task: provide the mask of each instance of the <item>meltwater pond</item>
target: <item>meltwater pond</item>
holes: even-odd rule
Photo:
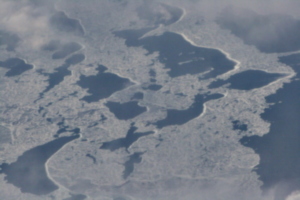
[[[166,32],[161,35],[155,36],[141,37],[146,33],[153,29],[149,28],[150,29],[128,30],[123,30],[114,32],[115,36],[125,39],[125,44],[129,47],[141,47],[147,50],[149,55],[155,52],[159,52],[158,59],[165,67],[168,71],[169,76],[173,78],[189,74],[192,75],[207,72],[207,74],[200,78],[211,78],[225,73],[233,69],[236,64],[235,62],[227,58],[225,54],[218,50],[214,49],[199,47],[193,45],[185,39],[182,35],[172,32]]]
[[[151,84],[146,87],[143,87],[143,89],[148,90],[156,91],[160,90],[163,86],[158,84]]]
[[[250,90],[262,87],[267,85],[275,81],[279,78],[284,76],[283,74],[275,73],[269,73],[264,71],[258,70],[247,70],[233,75],[229,78],[226,80],[220,80],[220,79],[213,82],[209,85],[209,88],[216,88],[229,83],[230,85],[227,87],[231,89],[244,90]]]
[[[147,111],[147,108],[142,106],[139,106],[137,101],[132,101],[124,103],[112,102],[110,101],[105,104],[108,108],[109,108],[110,112],[114,113],[115,117],[121,120],[126,120],[131,119]]]
[[[68,59],[66,59],[64,64],[61,66],[55,69],[56,70],[52,73],[49,73],[39,72],[45,76],[48,76],[49,79],[46,81],[48,81],[48,85],[44,90],[44,91],[40,93],[40,96],[43,96],[43,94],[49,91],[62,82],[63,82],[64,78],[71,75],[71,70],[69,70],[69,67],[73,65],[79,64],[81,62],[85,59],[85,55],[80,53],[70,56]]]
[[[1,60],[0,63],[0,67],[8,69],[10,69],[6,72],[5,76],[7,77],[11,77],[20,75],[27,71],[31,69],[33,69],[33,65],[28,64],[23,60],[19,58],[11,58],[2,62]]]
[[[300,158],[299,154],[300,150],[300,83],[300,54],[289,55],[291,56],[280,57],[279,61],[290,66],[298,73],[291,83],[287,83],[275,93],[265,98],[267,102],[273,104],[260,116],[266,121],[270,122],[270,128],[269,132],[261,137],[257,136],[243,137],[240,141],[243,145],[252,148],[260,157],[260,162],[254,170],[260,177],[260,179],[263,183],[262,189],[265,191],[275,188],[275,200],[284,200],[288,195],[297,190],[300,190]]]
[[[233,130],[246,131],[248,130],[248,125],[247,124],[243,124],[242,122],[238,120],[233,120],[235,121],[232,121]]]
[[[114,93],[118,91],[122,90],[128,87],[133,84],[129,79],[121,77],[115,74],[107,72],[104,72],[108,69],[104,66],[100,64],[97,69],[98,73],[96,75],[88,76],[82,75],[81,74],[80,79],[77,83],[80,87],[89,89],[86,91],[90,94],[85,96],[81,99],[89,103],[94,102],[96,102],[102,99],[106,98],[110,96]]]
[[[203,95],[199,94],[195,96],[194,102],[190,107],[185,110],[168,109],[167,112],[167,116],[163,119],[156,122],[153,124],[155,125],[160,129],[167,126],[176,125],[182,125],[199,116],[203,111],[204,107],[204,103],[211,100],[216,99],[222,98],[224,95],[216,93],[216,94]]]
[[[49,158],[57,152],[61,148],[67,143],[80,137],[78,135],[74,135],[76,136],[62,137],[54,140],[42,145],[33,148],[25,152],[18,158],[16,162],[10,164],[4,163],[0,166],[0,173],[4,173],[6,175],[5,178],[6,181],[21,189],[22,192],[26,193],[30,193],[38,195],[43,195],[48,194],[59,188],[58,186],[49,178],[45,168],[45,164]]]
[[[144,93],[140,92],[135,92],[137,93],[134,93],[131,99],[132,100],[143,100],[144,96]]]
[[[134,123],[132,123],[130,128],[127,133],[125,137],[113,140],[108,142],[104,142],[100,148],[101,149],[107,150],[114,151],[121,148],[125,148],[126,150],[135,142],[141,137],[143,137],[154,133],[153,131],[145,132],[136,132],[138,128],[136,127]]]
[[[15,49],[18,45],[20,41],[20,38],[15,34],[7,31],[1,30],[0,31],[0,46],[4,45],[6,46],[6,50],[9,51],[14,51]]]
[[[124,164],[125,170],[124,168],[123,177],[125,179],[127,179],[133,171],[134,169],[134,164],[137,164],[141,162],[142,160],[141,156],[144,154],[141,152],[135,152],[135,153],[129,156],[127,161]]]

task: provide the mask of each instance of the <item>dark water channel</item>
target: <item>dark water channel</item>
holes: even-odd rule
[[[280,57],[279,61],[290,66],[298,73],[291,83],[287,83],[274,94],[266,97],[266,102],[274,104],[267,108],[261,116],[265,120],[271,123],[269,132],[261,137],[259,136],[255,136],[243,137],[240,141],[244,146],[252,148],[260,157],[260,163],[256,166],[254,170],[260,177],[260,179],[263,183],[262,190],[267,191],[274,187],[275,189],[275,200],[284,200],[286,196],[297,190],[300,190],[300,158],[299,154],[300,150],[300,80],[300,53],[288,56]]]
[[[213,82],[209,85],[209,88],[216,88],[229,83],[230,85],[227,87],[231,89],[246,90],[250,90],[262,87],[267,85],[280,78],[284,76],[283,74],[275,73],[269,73],[264,71],[258,70],[248,70],[233,75],[229,78],[226,80],[217,80]]]
[[[140,157],[144,154],[141,152],[135,152],[135,153],[129,156],[127,161],[124,164],[125,170],[124,168],[123,177],[125,179],[127,179],[134,170],[134,164],[137,164],[141,162],[142,161],[142,157]]]
[[[132,100],[143,100],[144,96],[145,95],[141,92],[138,92],[134,93],[131,99]]]
[[[233,120],[235,121],[232,121],[233,130],[247,131],[248,129],[248,125],[247,124],[243,124],[242,122],[238,120]]]
[[[48,176],[46,170],[45,165],[48,159],[67,143],[79,138],[79,134],[74,136],[62,137],[54,140],[42,145],[33,148],[25,152],[20,156],[18,158],[16,162],[10,164],[4,163],[0,166],[0,173],[6,174],[5,179],[6,181],[21,189],[22,193],[31,193],[37,195],[45,195],[50,193],[58,189],[58,187]]]
[[[153,131],[145,132],[137,132],[135,131],[139,128],[135,127],[134,123],[132,123],[130,128],[127,133],[125,137],[113,140],[108,142],[104,142],[100,148],[101,149],[107,150],[114,151],[121,148],[125,148],[126,150],[135,142],[141,137],[143,137],[154,133]]]
[[[4,45],[5,47],[6,45],[6,50],[9,51],[14,51],[15,49],[18,45],[20,41],[20,38],[15,34],[7,31],[1,30],[0,31],[0,46]]]
[[[167,112],[167,116],[163,119],[156,122],[153,124],[155,125],[160,129],[167,126],[176,125],[182,125],[199,116],[203,111],[204,107],[204,103],[211,100],[216,99],[222,98],[224,95],[215,93],[217,94],[203,95],[199,94],[195,96],[193,104],[188,108],[185,110],[168,109]]]
[[[126,120],[131,119],[147,111],[147,108],[142,106],[139,106],[137,101],[132,101],[124,103],[112,102],[110,101],[105,104],[109,109],[115,116],[117,118],[121,120]]]
[[[145,87],[142,88],[146,90],[156,91],[160,90],[163,86],[158,84],[151,84]]]
[[[31,69],[33,69],[33,65],[28,64],[23,60],[19,58],[11,58],[4,61],[0,61],[0,67],[4,68],[9,69],[6,73],[5,76],[7,77],[11,77],[20,75],[25,72]]]
[[[170,77],[176,77],[186,75],[188,74],[193,75],[206,72],[208,73],[201,78],[212,78],[227,72],[233,69],[236,64],[234,61],[228,59],[221,51],[214,49],[198,47],[191,44],[186,40],[179,34],[172,32],[166,32],[161,35],[155,36],[151,36],[139,38],[149,31],[153,29],[147,27],[146,29],[134,30],[123,30],[114,32],[115,36],[125,39],[125,44],[129,47],[141,47],[147,50],[149,52],[146,54],[151,54],[157,51],[159,54],[157,59],[164,65],[166,69],[169,69],[168,73]]]
[[[44,90],[44,91],[40,93],[41,98],[45,93],[47,93],[48,92],[56,86],[63,82],[64,78],[71,75],[71,71],[69,69],[70,66],[78,64],[84,60],[85,59],[85,55],[80,53],[73,55],[67,59],[66,59],[64,64],[61,66],[55,69],[56,70],[52,73],[48,73],[40,72],[42,75],[47,76],[48,76],[49,79],[47,80],[48,84],[48,85]]]

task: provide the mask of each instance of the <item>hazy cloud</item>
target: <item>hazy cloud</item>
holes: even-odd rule
[[[54,5],[56,1],[50,1],[44,0],[40,1],[34,0],[24,0],[14,1],[4,0],[0,0],[0,30],[8,31],[17,35],[21,38],[22,43],[33,48],[39,48],[52,38],[57,36],[54,29],[52,28],[56,28],[56,30],[81,36],[84,34],[83,28],[78,20],[69,18],[64,12],[59,11],[55,10]]]
[[[12,1],[2,0],[0,3],[0,29],[14,33],[20,37],[23,43],[32,47],[39,47],[44,41],[47,34],[50,31],[48,23],[49,13],[51,11],[46,8],[42,7],[38,7],[31,3],[27,1],[21,0],[23,1]]]

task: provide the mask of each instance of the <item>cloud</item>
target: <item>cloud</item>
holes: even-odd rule
[[[233,6],[239,8],[249,9],[256,12],[260,14],[267,14],[274,13],[289,14],[293,16],[298,16],[300,7],[300,1],[290,0],[263,0],[265,1],[257,0],[238,0],[240,1],[232,0],[197,0],[199,1],[194,0],[190,0],[189,3],[182,3],[182,5],[189,9],[194,11],[198,11],[207,17],[212,18],[216,17],[225,7],[229,6]]]
[[[300,191],[295,191],[297,192],[294,192],[290,195],[288,196],[286,200],[300,200]]]
[[[48,20],[49,21],[50,10],[45,7],[36,6],[30,2],[22,0],[20,1],[14,1],[2,0],[0,3],[0,29],[9,32],[13,33],[19,36],[24,44],[29,45],[34,48],[40,47],[50,31]]]

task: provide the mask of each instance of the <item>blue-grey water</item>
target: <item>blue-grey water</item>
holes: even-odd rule
[[[152,83],[155,83],[157,81],[156,78],[157,73],[156,72],[154,69],[150,69],[148,75],[149,73],[150,79],[148,80]],[[151,64],[150,66],[154,64],[155,63]]]
[[[20,41],[20,39],[16,34],[12,33],[2,30],[0,30],[0,46],[4,45],[6,46],[6,50],[9,51],[14,51]]]
[[[42,96],[56,86],[63,82],[64,78],[71,75],[71,71],[69,69],[70,66],[73,65],[79,64],[81,62],[85,59],[85,55],[80,53],[79,54],[75,54],[65,60],[65,64],[55,69],[56,70],[52,73],[47,73],[41,72],[44,76],[48,76],[48,85],[43,92],[40,93],[40,96]]]
[[[140,38],[142,36],[147,32],[147,29],[140,29],[138,30],[125,30],[117,31],[113,32],[116,36],[125,39],[125,44],[129,47],[142,47],[148,51],[147,55],[158,52],[158,60],[164,65],[166,69],[169,69],[168,73],[170,77],[176,77],[185,75],[189,74],[193,75],[205,72],[208,73],[204,76],[199,78],[212,78],[227,72],[233,69],[236,63],[226,57],[221,51],[214,49],[205,48],[194,46],[187,41],[179,34],[172,32],[166,32],[161,35],[155,36],[151,36]],[[149,28],[149,30],[153,30]]]
[[[144,154],[141,152],[135,152],[135,153],[129,156],[127,161],[124,164],[125,170],[124,168],[123,177],[125,179],[127,179],[133,171],[134,169],[134,164],[140,163],[142,160],[141,156]]]
[[[290,66],[298,73],[291,83],[285,83],[283,87],[279,89],[276,93],[266,97],[267,103],[271,103],[270,107],[264,110],[266,111],[260,116],[271,124],[269,132],[261,137],[259,136],[251,136],[243,137],[240,141],[242,145],[252,148],[260,157],[260,161],[254,170],[260,177],[259,179],[263,182],[262,190],[267,191],[275,186],[276,197],[275,200],[284,200],[286,196],[297,190],[300,190],[300,158],[299,154],[300,150],[300,80],[300,53],[288,56],[280,57],[279,61]]]
[[[211,100],[216,99],[222,98],[224,95],[220,94],[213,94],[205,95],[199,94],[195,96],[193,104],[188,108],[185,110],[168,109],[167,112],[167,116],[163,119],[153,123],[155,125],[160,129],[167,126],[176,125],[182,125],[199,116],[203,111],[204,106],[203,108],[204,103]]]
[[[152,78],[150,78],[150,82],[155,83],[156,81],[156,79]]]
[[[60,134],[64,133],[69,132],[73,133],[73,135],[78,135],[80,132],[80,128],[75,128],[71,129],[69,126],[65,125],[65,118],[61,118],[63,119],[61,121],[57,123],[57,125],[59,128],[58,130],[54,136],[54,138],[58,138],[60,135]],[[52,122],[52,120],[50,119],[47,120],[50,122]]]
[[[101,116],[99,117],[101,117],[99,121],[102,122],[106,121],[107,119],[107,117],[105,115],[101,114]]]
[[[8,77],[18,76],[27,71],[31,69],[33,69],[33,65],[32,65],[25,63],[25,61],[19,58],[11,58],[4,61],[0,61],[0,67],[2,67],[8,69],[10,69],[6,72],[5,76]]]
[[[45,195],[50,193],[58,189],[58,186],[50,179],[49,179],[45,168],[45,164],[50,157],[54,154],[67,143],[80,137],[77,135],[73,135],[75,136],[62,137],[54,140],[42,145],[33,148],[25,152],[14,162],[9,164],[5,163],[0,165],[0,173],[5,174],[5,180],[9,183],[21,189],[22,193],[31,193],[37,195]]]
[[[150,69],[149,72],[149,76],[154,77],[156,77],[157,74],[155,70],[154,69]]]
[[[112,112],[118,120],[126,120],[134,118],[139,115],[147,111],[147,108],[142,106],[139,106],[137,101],[130,101],[125,103],[121,103],[108,101],[105,105],[109,108],[110,112]]]
[[[76,65],[80,63],[85,59],[85,55],[81,53],[76,53],[78,54],[74,54],[65,60],[65,64],[69,66]]]
[[[46,93],[56,86],[57,85],[59,85],[64,79],[64,77],[69,76],[71,75],[71,71],[67,68],[70,66],[66,65],[62,65],[64,66],[61,66],[54,70],[56,71],[52,73],[44,73],[42,74],[48,76],[48,85],[45,89],[41,94],[42,96],[45,92]]]
[[[50,25],[56,29],[60,31],[79,36],[84,36],[85,33],[83,28],[79,21],[80,20],[69,18],[64,12],[60,11],[56,11],[52,16],[50,19]]]
[[[82,75],[81,74],[80,79],[77,83],[80,87],[89,89],[86,91],[90,94],[84,97],[81,99],[89,103],[94,102],[96,102],[102,99],[106,98],[110,96],[114,93],[118,91],[122,90],[128,87],[133,84],[129,79],[120,77],[117,75],[112,73],[104,72],[108,69],[102,65],[99,65],[97,69],[98,73],[96,75],[88,76]]]
[[[130,128],[127,133],[125,137],[117,139],[107,142],[105,142],[101,145],[100,149],[114,151],[121,148],[125,148],[126,150],[136,141],[141,137],[143,137],[154,133],[153,131],[145,132],[136,132],[137,128],[134,124],[135,123],[132,123]]]
[[[156,91],[160,90],[163,86],[158,84],[151,84],[146,87],[143,87],[143,89],[148,90]]]
[[[97,164],[97,160],[94,156],[89,153],[85,155],[87,156],[85,157],[89,157],[88,158],[92,159],[93,163],[93,164]]]
[[[232,33],[243,40],[245,44],[251,45],[255,45],[260,51],[268,53],[280,52],[284,52],[295,51],[300,49],[300,35],[298,34],[300,30],[300,20],[293,18],[292,16],[280,14],[275,14],[261,15],[250,10],[239,8],[241,7],[227,7],[219,16],[216,21],[222,28],[230,30]]]
[[[239,73],[233,75],[229,78],[226,80],[220,80],[220,79],[213,82],[209,85],[209,88],[216,88],[224,85],[229,83],[230,84],[228,88],[232,89],[245,90],[250,90],[262,87],[267,85],[280,78],[284,76],[283,74],[275,73],[269,73],[264,71],[258,70],[246,70],[248,71],[243,71]]]
[[[132,100],[142,100],[144,98],[144,94],[141,92],[138,92],[134,93],[131,99]]]
[[[247,124],[243,124],[242,122],[238,120],[233,120],[235,121],[232,121],[233,130],[247,131],[248,129],[248,125]]]

